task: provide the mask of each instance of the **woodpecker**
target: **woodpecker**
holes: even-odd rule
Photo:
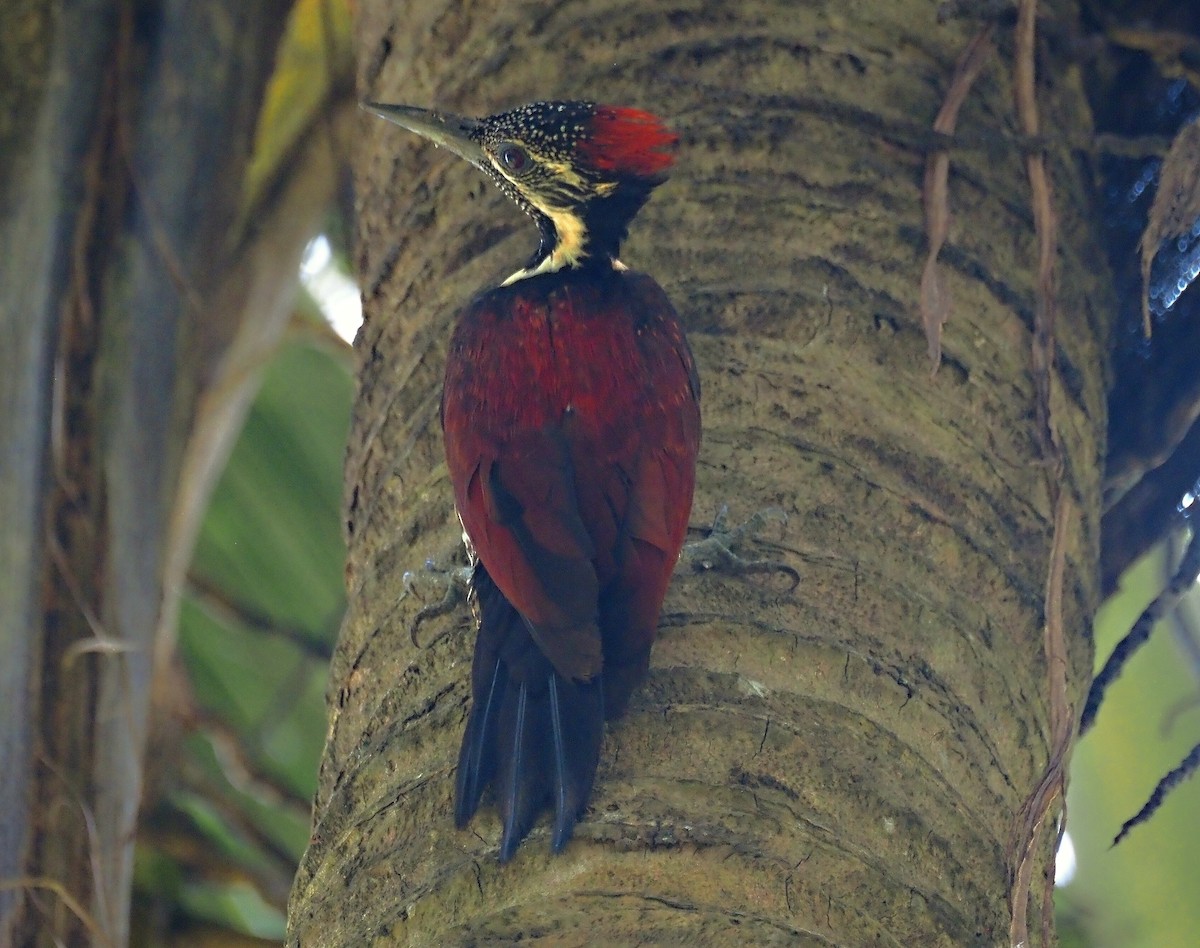
[[[461,829],[471,820],[491,784],[503,826],[499,861],[510,860],[542,809],[553,809],[552,850],[564,849],[592,790],[606,720],[620,716],[647,667],[662,602],[685,536],[692,501],[700,433],[700,381],[680,320],[665,293],[651,277],[626,268],[617,255],[630,223],[673,164],[678,138],[654,115],[637,109],[574,101],[535,103],[477,120],[408,106],[367,103],[367,109],[462,156],[481,170],[536,223],[541,242],[524,267],[475,298],[460,315],[449,346],[441,412],[448,472],[471,563],[471,588],[479,621],[472,671],[472,703],[456,769],[455,822]]]

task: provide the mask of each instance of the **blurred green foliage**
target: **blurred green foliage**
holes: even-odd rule
[[[1169,795],[1160,810],[1113,849],[1110,844],[1123,823],[1142,807],[1158,782],[1200,739],[1200,682],[1173,639],[1172,618],[1160,622],[1148,644],[1133,657],[1120,679],[1109,689],[1092,732],[1077,745],[1072,763],[1067,827],[1075,846],[1078,870],[1071,884],[1059,890],[1056,900],[1064,931],[1087,939],[1063,943],[1095,948],[1183,948],[1200,943],[1200,779],[1186,782]],[[1165,582],[1164,554],[1161,548],[1141,560],[1123,577],[1120,591],[1103,606],[1095,620],[1097,669]]]
[[[142,944],[210,944],[233,938],[279,942],[283,937],[286,900],[291,878],[308,838],[311,802],[325,730],[324,691],[328,659],[344,606],[340,520],[342,465],[353,388],[347,354],[299,335],[284,344],[265,371],[262,387],[211,501],[198,541],[181,612],[178,643],[179,663],[171,704],[177,718],[152,748],[150,793],[139,843],[136,885]]]

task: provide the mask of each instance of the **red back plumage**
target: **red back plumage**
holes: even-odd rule
[[[591,123],[590,135],[579,146],[581,152],[597,170],[649,178],[661,175],[669,169],[674,161],[678,135],[667,128],[659,117],[651,113],[633,108],[597,105]]]

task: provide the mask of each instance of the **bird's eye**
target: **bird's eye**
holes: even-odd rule
[[[524,149],[517,145],[509,143],[501,146],[497,154],[499,161],[508,172],[515,174],[520,174],[526,170],[529,164],[529,158]]]

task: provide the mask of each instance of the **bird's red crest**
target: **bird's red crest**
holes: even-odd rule
[[[674,152],[679,136],[668,129],[655,114],[632,108],[597,105],[591,122],[590,135],[579,146],[587,160],[598,170],[647,177],[657,176],[670,168],[674,161]]]

